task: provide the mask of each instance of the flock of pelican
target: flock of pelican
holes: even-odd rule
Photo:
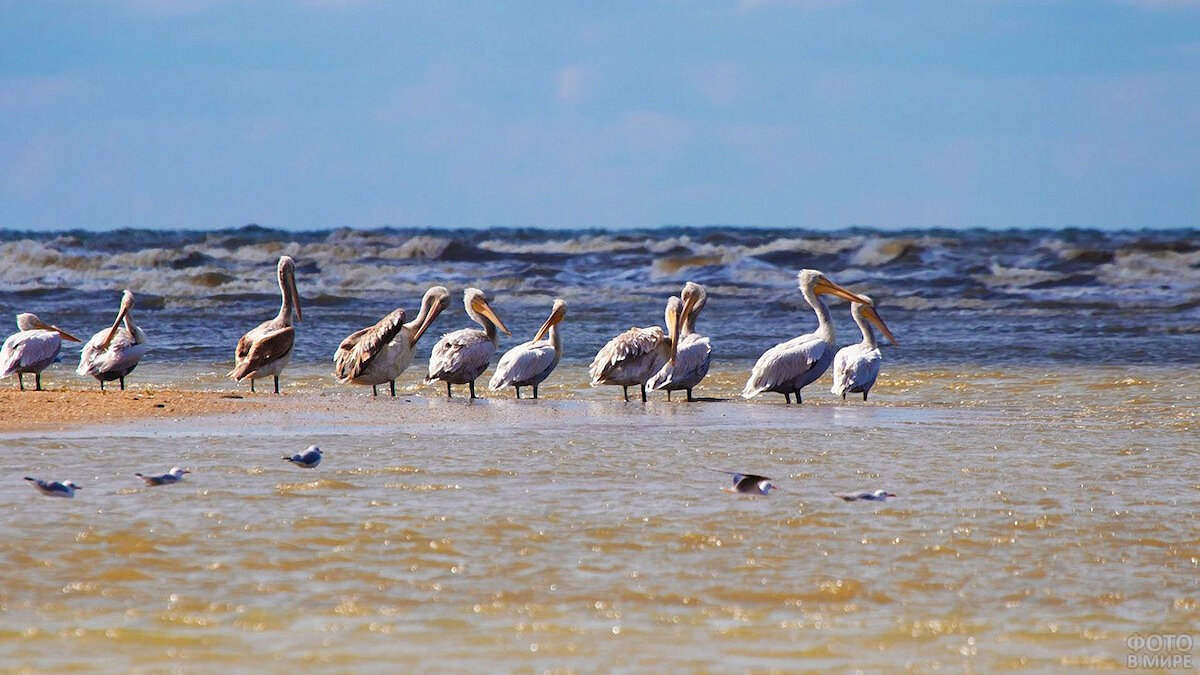
[[[879,328],[893,345],[897,342],[868,297],[850,292],[815,270],[803,269],[797,275],[799,291],[816,316],[818,329],[771,347],[758,359],[741,394],[748,399],[765,392],[784,394],[786,403],[801,403],[801,389],[816,381],[833,365],[833,395],[861,393],[864,401],[878,376],[882,358],[872,326]],[[620,385],[628,402],[630,386],[639,386],[641,401],[647,401],[647,389],[686,392],[687,401],[694,401],[693,390],[708,373],[712,354],[710,339],[696,331],[696,319],[707,303],[705,287],[689,281],[665,306],[665,327],[631,328],[613,338],[596,354],[589,368],[591,386]],[[340,383],[371,386],[374,395],[385,382],[395,397],[395,381],[412,363],[418,342],[450,302],[450,291],[437,285],[424,294],[418,315],[410,321],[404,309],[397,308],[374,324],[345,337],[333,355],[334,376]],[[445,334],[433,347],[424,383],[444,382],[448,398],[454,385],[467,385],[471,399],[476,397],[475,382],[489,366],[496,351],[500,332],[512,336],[481,290],[469,287],[464,294],[465,313],[481,328],[465,328]],[[276,268],[282,303],[277,314],[240,337],[235,350],[235,366],[227,375],[237,382],[248,380],[254,392],[256,379],[272,377],[275,393],[279,393],[279,376],[292,357],[296,323],[303,319],[293,259],[282,255]],[[132,320],[134,294],[125,290],[113,325],[95,334],[82,349],[77,374],[96,378],[103,390],[105,382],[118,380],[123,391],[126,379],[147,351],[147,338]],[[558,365],[564,351],[558,325],[566,316],[566,302],[556,298],[549,315],[532,339],[503,354],[487,386],[495,392],[512,386],[518,399],[524,386],[538,399],[538,387]],[[41,390],[41,372],[55,361],[64,340],[79,342],[78,338],[27,313],[16,316],[19,332],[7,338],[0,353],[0,378],[16,374],[22,391],[25,373],[35,375],[35,388]],[[851,313],[862,334],[862,341],[835,352],[835,329],[821,295],[832,295],[851,302]]]

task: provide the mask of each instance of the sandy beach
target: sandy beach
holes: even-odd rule
[[[23,392],[6,388],[0,390],[0,432],[33,431],[47,431],[88,425],[199,416],[231,415],[257,409],[270,404],[269,399],[239,393],[166,389],[143,389],[124,391],[108,391],[68,389]]]

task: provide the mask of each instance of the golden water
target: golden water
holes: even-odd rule
[[[871,403],[833,401],[827,385],[810,387],[804,406],[783,407],[781,396],[743,402],[621,404],[618,388],[587,389],[581,367],[565,365],[538,401],[442,399],[408,375],[399,400],[329,386],[317,366],[285,376],[286,411],[1,436],[5,467],[0,485],[0,663],[15,670],[246,669],[278,671],[319,665],[332,670],[437,668],[458,670],[765,669],[1057,670],[1071,666],[1125,669],[1130,634],[1185,633],[1200,639],[1200,373],[1148,368],[1041,371],[886,369]],[[704,467],[752,471],[774,477],[781,490],[764,499],[722,493],[725,478]],[[73,500],[41,498],[20,480],[26,474],[74,480],[85,487]],[[719,365],[699,395],[730,396],[740,388],[746,369]],[[144,489],[131,473],[164,471],[176,463],[196,471],[179,485]],[[829,492],[881,487],[900,494],[888,503],[843,503]],[[308,472],[278,459],[313,442],[327,451],[323,465]]]

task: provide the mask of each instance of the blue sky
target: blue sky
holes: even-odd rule
[[[446,2],[146,0],[0,2],[0,227],[26,229],[142,227],[218,228],[252,223],[289,228],[408,226],[644,227],[665,224],[812,227],[1086,227],[1119,228],[1200,226],[1200,0],[972,1],[733,0],[726,2]]]

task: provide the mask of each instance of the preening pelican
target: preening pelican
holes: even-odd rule
[[[265,322],[243,335],[238,342],[235,353],[235,367],[228,374],[235,382],[249,378],[252,393],[254,389],[254,380],[261,377],[273,376],[275,393],[279,393],[279,374],[291,359],[294,342],[293,311],[297,322],[301,321],[302,315],[295,278],[294,260],[288,256],[281,256],[277,266],[278,279],[282,298],[280,309],[276,317]]]
[[[863,400],[867,401],[868,393],[878,377],[882,359],[871,324],[876,325],[887,337],[891,344],[896,345],[896,340],[875,309],[873,299],[866,295],[859,295],[866,303],[852,303],[851,313],[863,336],[862,342],[842,348],[836,354],[833,365],[833,375],[834,381],[831,392],[845,399],[847,393],[862,393]]]
[[[446,382],[447,398],[451,397],[451,384],[469,384],[470,398],[476,398],[474,382],[486,369],[495,351],[498,340],[498,328],[508,335],[512,335],[489,305],[483,292],[475,288],[467,288],[464,294],[464,304],[469,317],[485,329],[463,329],[444,335],[434,347],[430,359],[425,384],[440,380]]]
[[[91,376],[97,378],[103,391],[105,381],[119,380],[121,390],[125,390],[125,377],[135,369],[148,347],[145,333],[132,322],[131,311],[134,305],[134,295],[130,290],[124,290],[118,313],[112,326],[95,334],[86,344],[81,352],[77,373],[82,376]]]
[[[665,312],[666,333],[658,326],[647,328],[632,328],[610,340],[598,353],[589,368],[592,386],[615,385],[624,387],[624,400],[628,402],[628,387],[634,385],[640,386],[642,402],[646,402],[646,381],[675,357],[676,337],[681,329],[683,314],[680,310],[680,298],[672,296],[668,301]]]
[[[688,281],[680,295],[683,305],[682,315],[683,319],[677,348],[674,360],[664,365],[646,384],[652,389],[665,390],[670,401],[671,391],[686,390],[688,402],[694,401],[692,390],[706,375],[710,367],[711,355],[711,347],[709,338],[696,332],[695,325],[697,317],[706,304],[707,296],[704,286]]]
[[[16,320],[19,331],[6,339],[0,352],[0,379],[17,373],[20,390],[24,390],[23,377],[24,373],[35,373],[35,390],[41,390],[40,373],[54,361],[60,350],[63,339],[80,343],[79,339],[54,326],[47,324],[31,313],[17,314]]]
[[[816,380],[828,369],[834,358],[835,330],[826,307],[819,297],[823,294],[831,294],[855,303],[863,303],[863,299],[829,280],[820,271],[805,269],[797,274],[799,290],[817,316],[818,328],[815,332],[803,335],[773,347],[762,354],[755,365],[742,393],[744,398],[751,398],[765,391],[784,393],[786,402],[791,404],[791,394],[795,394],[797,403],[801,403],[801,388]]]
[[[435,319],[449,304],[449,292],[445,287],[436,286],[427,290],[423,297],[419,314],[410,322],[405,323],[406,311],[398,308],[374,325],[355,332],[343,340],[334,355],[334,376],[343,384],[372,385],[373,395],[377,395],[377,384],[389,383],[391,396],[396,396],[395,381],[411,365],[417,343]]]
[[[521,386],[531,386],[533,390],[533,398],[538,399],[538,385],[545,380],[558,364],[562,354],[562,345],[561,336],[557,326],[566,315],[566,302],[557,298],[553,303],[551,314],[539,329],[532,340],[514,347],[502,356],[490,381],[489,388],[497,391],[508,386],[514,386],[518,400]],[[542,340],[548,333],[549,339]]]

